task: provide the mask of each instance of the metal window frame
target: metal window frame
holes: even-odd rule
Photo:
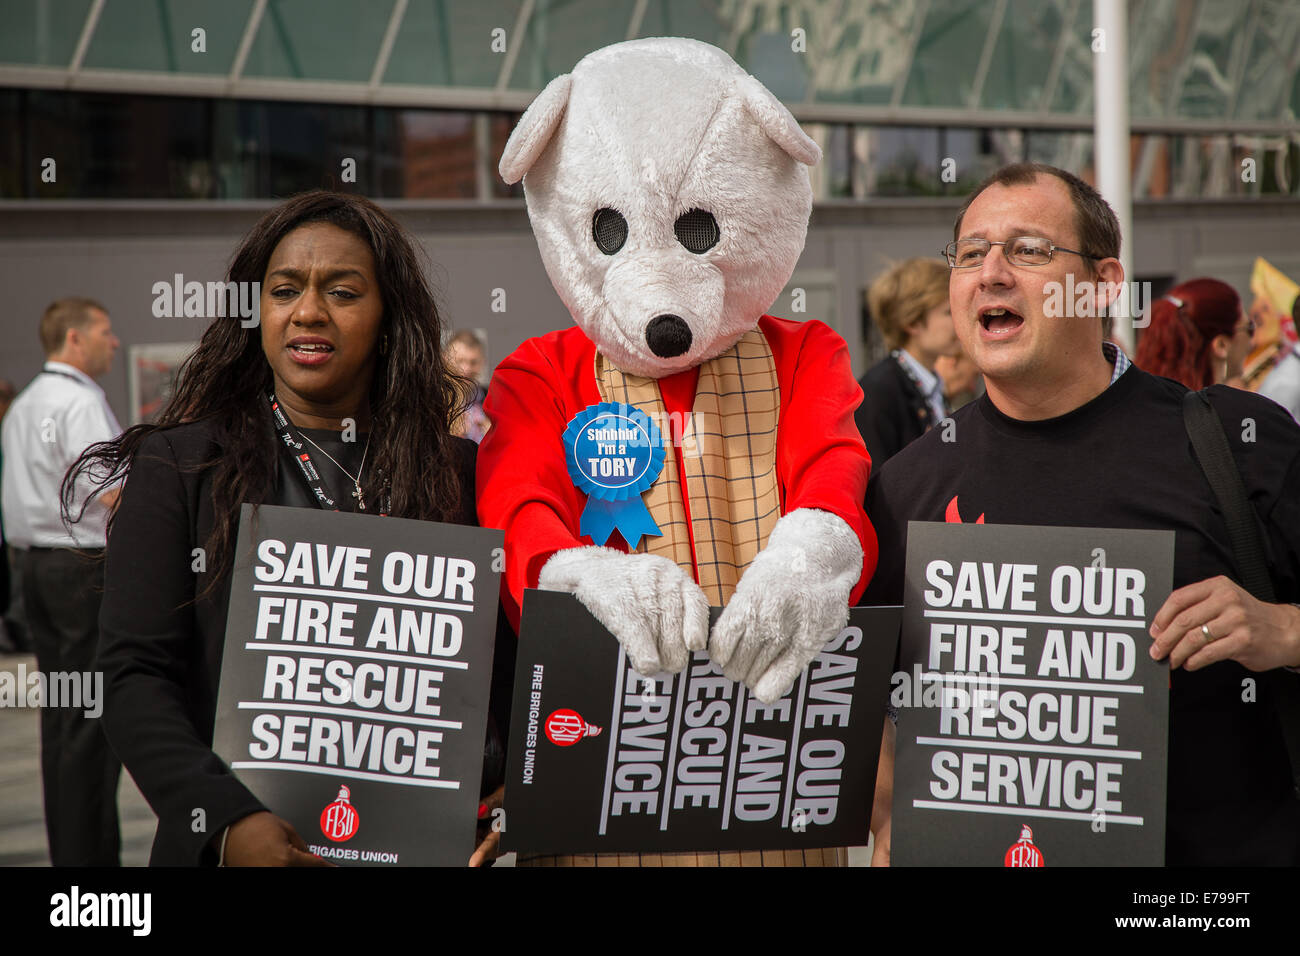
[[[82,70],[74,77],[65,69],[34,66],[0,66],[0,87],[116,93],[157,96],[192,96],[414,108],[522,112],[530,105],[538,91],[476,87],[446,87],[362,82],[216,76],[193,74],[162,74],[142,71]],[[942,107],[904,107],[831,103],[791,103],[788,108],[798,121],[810,123],[851,123],[880,126],[936,126],[1090,131],[1092,127],[1092,112],[1045,114],[1038,110],[970,110]],[[1130,124],[1134,133],[1229,133],[1279,135],[1293,134],[1297,127],[1293,120],[1212,120],[1180,117],[1134,118]]]
[[[67,68],[0,64],[0,86],[125,94],[232,98],[393,107],[522,112],[539,92],[508,87],[537,7],[536,0],[522,0],[501,68],[493,87],[426,86],[382,82],[410,0],[396,0],[367,82],[250,77],[243,76],[254,39],[265,18],[269,0],[253,0],[229,74],[217,75],[84,68],[84,61],[107,0],[92,0]],[[925,126],[1090,131],[1092,112],[1050,113],[1049,108],[1059,83],[1068,44],[1068,27],[1061,33],[1039,106],[1025,110],[990,110],[977,107],[1008,4],[999,0],[984,40],[978,70],[969,95],[970,109],[902,105],[931,0],[916,0],[909,46],[894,83],[889,105],[804,102],[787,104],[799,122],[888,126]],[[1191,134],[1292,135],[1297,127],[1284,102],[1277,120],[1204,119],[1173,116],[1132,119],[1133,134]],[[635,0],[624,34],[629,39],[638,35],[650,0]],[[1168,90],[1169,101],[1176,104],[1188,69],[1185,57]],[[1065,23],[1071,24],[1083,0],[1064,0]],[[1261,0],[1252,0],[1248,23],[1256,24],[1261,13]],[[731,48],[739,41],[739,23],[732,23]],[[1231,101],[1231,113],[1236,111],[1241,79]],[[1244,73],[1244,61],[1238,68],[1238,78]],[[1300,50],[1293,58],[1300,67]]]

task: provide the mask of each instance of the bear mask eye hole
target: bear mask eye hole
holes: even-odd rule
[[[690,252],[700,254],[713,247],[720,240],[720,231],[716,220],[712,214],[703,209],[692,209],[678,217],[674,224],[674,232],[680,244]]]
[[[597,210],[593,217],[592,232],[595,243],[600,251],[607,255],[613,255],[621,249],[628,237],[628,225],[626,219],[616,210],[606,207]]]

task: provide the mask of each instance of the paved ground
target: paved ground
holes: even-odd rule
[[[49,866],[49,859],[44,822],[39,758],[39,711],[35,709],[4,707],[0,709],[0,866]],[[128,774],[123,770],[119,791],[119,815],[122,838],[122,861],[124,865],[141,866],[146,865],[155,827],[155,817]],[[33,656],[0,655],[0,671],[16,672],[19,665],[24,663],[29,673],[37,668]]]

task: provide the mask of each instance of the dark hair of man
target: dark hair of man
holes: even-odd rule
[[[1081,246],[1080,251],[1096,259],[1118,258],[1121,240],[1118,219],[1110,206],[1095,188],[1068,171],[1040,162],[1006,164],[988,177],[965,201],[958,213],[954,225],[954,240],[959,239],[962,220],[972,202],[985,190],[995,184],[1007,187],[1033,184],[1039,175],[1049,175],[1058,178],[1068,187],[1075,213],[1075,224]]]
[[[370,396],[372,469],[367,470],[362,490],[369,501],[391,494],[391,515],[428,520],[446,520],[456,513],[461,494],[449,423],[463,411],[462,379],[448,371],[441,350],[442,320],[415,246],[400,225],[368,199],[344,193],[317,190],[293,196],[264,215],[241,242],[228,268],[228,282],[262,282],[275,247],[292,230],[309,223],[330,223],[360,238],[372,251],[383,310],[379,341],[389,343],[376,357]],[[134,425],[115,440],[90,446],[66,475],[61,490],[64,520],[69,521],[76,481],[83,473],[98,488],[126,474],[143,440],[152,434],[185,423],[208,421],[214,424],[221,455],[199,467],[213,467],[213,505],[219,520],[205,544],[212,592],[229,566],[242,502],[263,503],[272,492],[279,450],[274,440],[267,395],[273,386],[273,374],[263,352],[260,327],[244,328],[236,317],[215,319],[179,372],[174,393],[155,424]]]
[[[958,212],[954,225],[953,240],[959,240],[962,221],[970,205],[986,189],[995,185],[1006,187],[1032,185],[1039,175],[1053,176],[1065,183],[1069,191],[1075,215],[1075,228],[1080,241],[1079,251],[1094,259],[1119,258],[1121,238],[1119,223],[1114,211],[1094,187],[1068,171],[1041,162],[1025,162],[1005,165],[984,180],[965,201]],[[1103,323],[1103,335],[1109,338],[1114,323],[1108,308]],[[1092,271],[1091,261],[1086,260],[1088,271]]]
[[[58,352],[64,347],[69,329],[84,329],[93,320],[93,314],[96,310],[107,314],[107,310],[97,301],[83,297],[65,297],[52,302],[45,310],[40,321],[39,335],[44,353],[47,358]]]

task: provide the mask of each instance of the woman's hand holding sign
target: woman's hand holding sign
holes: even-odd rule
[[[1175,589],[1156,615],[1149,633],[1155,640],[1149,651],[1153,659],[1160,660],[1168,656],[1170,667],[1195,670],[1220,660],[1233,659],[1250,670],[1258,672],[1286,666],[1300,666],[1300,608],[1291,605],[1262,603],[1225,576],[1219,576]]]
[[[331,867],[335,865],[309,852],[304,841],[289,822],[267,811],[259,811],[244,817],[229,827],[225,845],[225,866],[318,866]]]

